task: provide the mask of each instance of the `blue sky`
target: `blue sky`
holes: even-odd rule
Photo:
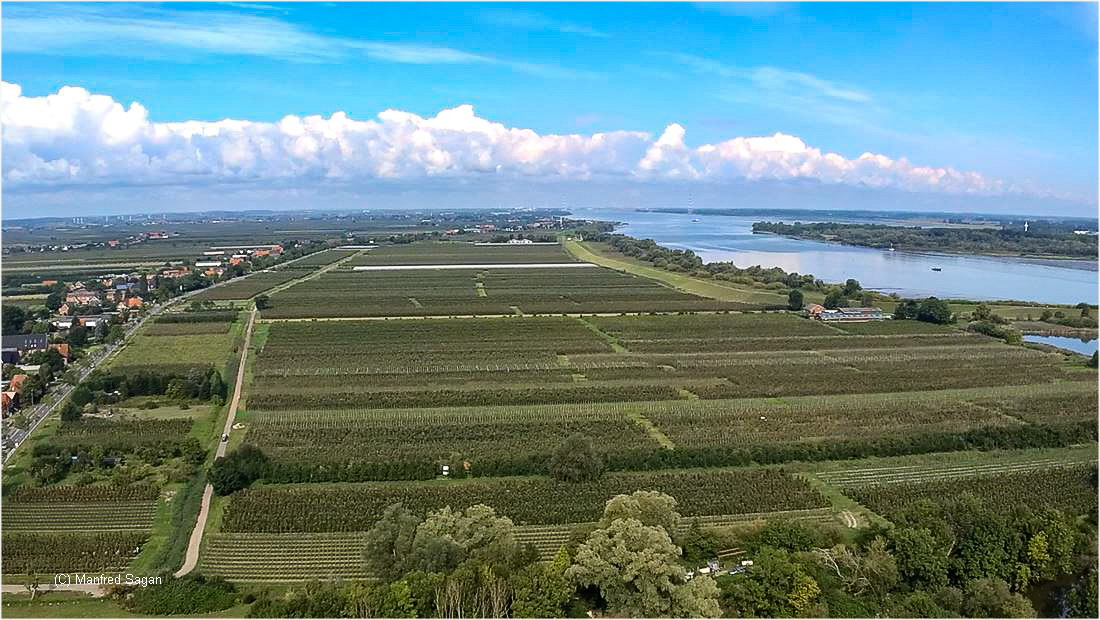
[[[1097,33],[1095,4],[1008,3],[506,4],[182,4],[3,4],[3,81],[8,84],[4,106],[17,99],[27,105],[24,113],[5,113],[5,151],[16,152],[4,165],[6,206],[64,208],[67,198],[120,195],[154,197],[159,188],[196,196],[226,182],[242,192],[257,192],[255,182],[275,180],[305,200],[331,182],[368,191],[387,178],[456,184],[486,182],[485,171],[531,182],[530,197],[556,193],[543,183],[555,178],[575,192],[577,183],[658,183],[691,177],[710,184],[744,180],[775,184],[805,180],[875,187],[962,196],[1006,193],[1038,210],[1095,211],[1097,176]],[[363,128],[403,160],[380,161],[366,141],[349,148],[331,124],[318,128],[307,154],[289,143],[280,119],[343,112],[356,121],[369,121],[388,108],[426,119],[466,103],[474,108],[463,120],[420,125],[434,140],[431,150],[416,150],[415,130],[405,133],[398,144],[392,128]],[[169,153],[195,150],[194,132],[162,139],[154,125],[187,121],[213,122],[228,118],[263,123],[214,148],[220,164],[181,163]],[[145,117],[124,130],[91,100],[48,106],[39,99],[69,85],[109,98],[126,109],[136,101]],[[473,116],[512,129],[527,129],[542,137],[621,132],[614,148],[582,140],[544,155],[547,140],[526,144],[518,133],[499,144],[492,129],[477,129]],[[802,143],[757,142],[724,159],[692,150],[744,137],[768,137],[780,133]],[[865,152],[884,156],[890,163],[835,164],[805,152],[789,154],[804,147],[855,161]],[[44,140],[32,128],[72,124],[87,136],[61,132]],[[941,169],[976,176],[929,184]],[[664,135],[670,150],[637,164]],[[159,163],[134,163],[133,148]],[[894,164],[903,158],[922,170],[915,173]],[[259,136],[284,143],[266,151]],[[93,173],[97,158],[109,162]],[[464,131],[461,141],[446,131]]]

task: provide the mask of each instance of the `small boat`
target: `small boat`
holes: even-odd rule
[[[693,219],[692,218],[692,222],[697,222],[701,221],[697,218]]]
[[[931,270],[934,271],[938,272],[942,271],[942,268],[938,267],[932,267]]]

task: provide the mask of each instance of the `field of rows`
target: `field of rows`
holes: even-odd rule
[[[807,466],[805,471],[820,480],[837,487],[849,487],[906,482],[918,482],[998,473],[1028,471],[1095,463],[1097,459],[1096,447],[1092,444],[1072,447],[982,451],[978,452],[952,452],[827,462]]]
[[[365,541],[365,532],[326,532],[322,533],[221,533],[210,536],[200,566],[204,573],[251,581],[290,582],[311,579],[370,579],[362,558]],[[713,516],[682,520],[681,526],[686,527],[694,520],[704,527],[724,527],[744,525],[761,519],[779,516],[786,519],[820,522],[832,521],[833,517],[829,508]],[[549,560],[567,543],[574,529],[584,524],[516,526],[516,540],[521,544],[534,545],[543,560]]]
[[[486,264],[554,263],[577,262],[574,258],[566,252],[560,244],[550,245],[478,245],[460,242],[424,242],[420,243],[383,246],[373,249],[349,262],[348,266],[385,265],[431,265]]]
[[[196,294],[192,298],[200,301],[241,300],[249,299],[267,290],[308,274],[307,270],[287,268],[273,271],[266,271],[234,279],[225,284],[210,288]],[[301,267],[300,263],[294,263],[293,267]]]
[[[155,323],[145,328],[144,334],[150,336],[175,336],[190,335],[223,334],[228,333],[232,325],[232,322],[199,322],[197,323]]]
[[[54,573],[93,572],[122,572],[138,553],[148,537],[147,531],[72,532],[4,532],[2,538],[4,574],[24,574],[32,570],[47,576]]]
[[[938,334],[951,333],[957,331],[952,327],[911,320],[896,321],[892,320],[881,321],[846,323],[828,323],[832,327],[854,335],[887,335],[910,334]]]
[[[263,311],[263,318],[292,318],[362,316],[443,316],[481,314],[515,314],[518,310],[528,314],[716,310],[741,308],[738,304],[715,301],[679,292],[646,279],[601,268],[579,269],[536,268],[487,270],[470,269],[383,271],[334,271],[295,285],[271,296],[271,307]]]
[[[444,482],[410,482],[293,486],[267,486],[248,489],[233,496],[225,511],[222,532],[307,532],[360,531],[369,530],[387,505],[399,502],[419,514],[448,505],[460,509],[482,502],[521,525],[582,523],[597,520],[607,500],[617,494],[643,490],[659,490],[677,498],[681,514],[688,517],[816,508],[826,507],[827,502],[804,481],[777,469],[758,469],[619,474],[608,474],[596,482],[571,484],[544,479],[472,479]]]
[[[660,447],[617,406],[613,405],[604,410],[585,406],[553,407],[451,407],[440,409],[415,409],[272,412],[252,413],[247,439],[278,460],[317,463],[347,463],[405,461],[448,462],[468,460],[477,468],[480,460],[506,457],[545,462],[552,450],[572,433],[579,432],[591,438],[599,451],[606,453],[631,450],[652,450]]]
[[[1035,509],[1051,507],[1077,514],[1084,514],[1097,509],[1096,463],[1020,471],[1008,471],[989,474],[910,482],[868,485],[861,481],[858,486],[844,488],[844,493],[874,511],[887,516],[917,501],[924,500],[939,501],[969,493],[980,499],[983,504],[995,509],[1012,510],[1017,504],[1025,504]]]
[[[3,528],[5,532],[20,531],[82,531],[143,530],[151,528],[157,509],[157,501],[147,501],[70,503],[21,503],[5,501],[3,508]]]
[[[357,252],[359,250],[329,249],[314,253],[294,261],[287,267],[295,269],[312,268],[332,264]]]

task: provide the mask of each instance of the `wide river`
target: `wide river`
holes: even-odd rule
[[[1085,301],[1095,304],[1098,298],[1096,263],[1046,261],[891,251],[788,238],[769,234],[753,234],[751,227],[754,221],[793,221],[789,214],[742,216],[661,213],[602,208],[573,210],[576,217],[626,222],[618,231],[639,238],[649,238],[667,247],[692,249],[706,262],[729,261],[740,267],[758,265],[813,275],[828,282],[840,282],[855,277],[866,288],[909,297],[934,296],[951,299],[1014,300],[1069,304]]]

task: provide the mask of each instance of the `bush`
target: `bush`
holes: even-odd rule
[[[245,488],[267,475],[269,468],[269,463],[265,454],[259,449],[250,445],[245,445],[226,456],[216,460],[210,470],[210,482],[215,492],[219,495],[228,495]]]
[[[556,449],[549,463],[548,468],[549,475],[556,480],[568,482],[581,482],[595,480],[602,474],[604,467],[601,457],[596,451],[590,439],[578,433],[570,436]]]
[[[144,615],[190,615],[203,614],[226,609],[236,604],[236,590],[233,584],[220,577],[208,577],[198,574],[193,574],[178,579],[171,576],[163,576],[163,583],[146,587],[130,586],[116,589],[113,594],[121,603],[124,608]]]

